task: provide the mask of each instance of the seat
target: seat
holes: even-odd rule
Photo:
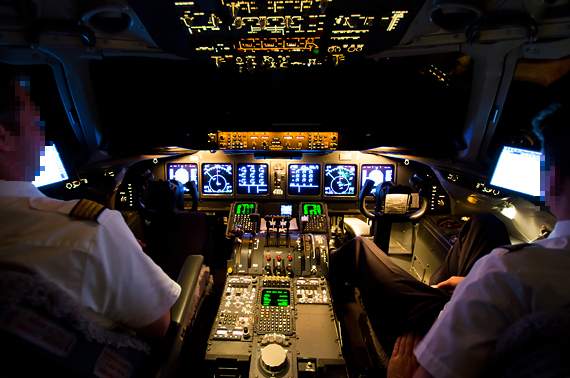
[[[0,337],[4,361],[25,361],[25,363],[5,363],[0,371],[0,377],[38,376],[48,374],[54,374],[60,377],[112,377],[116,378],[137,377],[170,377],[174,376],[184,337],[198,308],[209,280],[209,268],[205,267],[201,256],[189,256],[183,266],[178,281],[182,289],[180,296],[171,310],[171,322],[165,338],[152,344],[129,333],[112,331],[94,324],[85,317],[80,306],[64,291],[51,281],[18,267],[1,267],[0,272]]]
[[[174,180],[168,181],[150,181],[148,184],[146,206],[141,212],[144,225],[143,229],[147,246],[145,251],[171,278],[175,279],[180,267],[188,255],[203,255],[204,263],[209,266],[212,259],[212,244],[208,219],[205,213],[197,210],[198,192],[194,182],[190,181],[186,185],[192,194],[192,209],[184,212],[184,193],[181,188],[182,184]]]
[[[570,375],[570,306],[559,309],[539,312],[524,316],[508,327],[498,340],[495,349],[490,356],[489,371],[488,376],[511,378],[543,378],[566,377]]]

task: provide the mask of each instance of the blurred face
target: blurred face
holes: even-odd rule
[[[545,210],[549,210],[555,215],[560,212],[560,211],[565,205],[562,200],[563,186],[567,180],[563,180],[560,174],[560,170],[556,164],[555,157],[542,154],[541,163],[541,201],[546,206]]]
[[[45,152],[45,137],[43,124],[39,116],[39,109],[30,98],[29,92],[26,87],[27,82],[18,80],[12,80],[11,85],[14,89],[15,93],[15,100],[13,105],[14,125],[9,128],[4,125],[0,125],[0,179],[4,179],[8,181],[33,181],[40,168],[40,156]]]

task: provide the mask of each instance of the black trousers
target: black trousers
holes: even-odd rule
[[[336,303],[349,300],[355,286],[359,289],[361,298],[372,326],[385,351],[390,354],[397,337],[411,330],[426,334],[444,306],[450,300],[450,295],[419,281],[397,265],[371,241],[357,236],[331,255],[330,276],[332,295]],[[477,260],[499,246],[511,244],[505,225],[497,218],[491,214],[477,215],[461,229],[458,239],[439,269],[430,280],[431,286],[454,276],[466,276]]]

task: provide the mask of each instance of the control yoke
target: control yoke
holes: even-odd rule
[[[428,201],[424,194],[425,192],[422,186],[423,181],[416,175],[410,180],[410,184],[420,191],[417,193],[412,193],[411,188],[399,185],[395,185],[390,182],[384,182],[380,185],[376,185],[376,208],[374,213],[370,212],[366,207],[366,198],[372,191],[375,186],[373,180],[368,179],[363,186],[359,195],[359,209],[361,214],[369,219],[376,220],[385,215],[389,215],[392,221],[399,222],[413,221],[422,217],[426,212],[428,205]],[[408,212],[410,208],[418,208],[420,209],[412,213]]]
[[[198,211],[199,194],[197,186],[195,182],[193,181],[188,181],[185,185],[189,190],[189,192],[192,198],[192,204],[191,211]]]

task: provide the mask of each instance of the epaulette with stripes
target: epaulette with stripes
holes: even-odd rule
[[[519,243],[521,244],[509,245],[501,247],[506,249],[510,252],[513,252],[518,251],[530,245],[530,243]]]
[[[75,206],[70,213],[70,217],[78,218],[80,219],[97,220],[98,216],[107,208],[102,205],[93,201],[85,199],[81,199]]]

